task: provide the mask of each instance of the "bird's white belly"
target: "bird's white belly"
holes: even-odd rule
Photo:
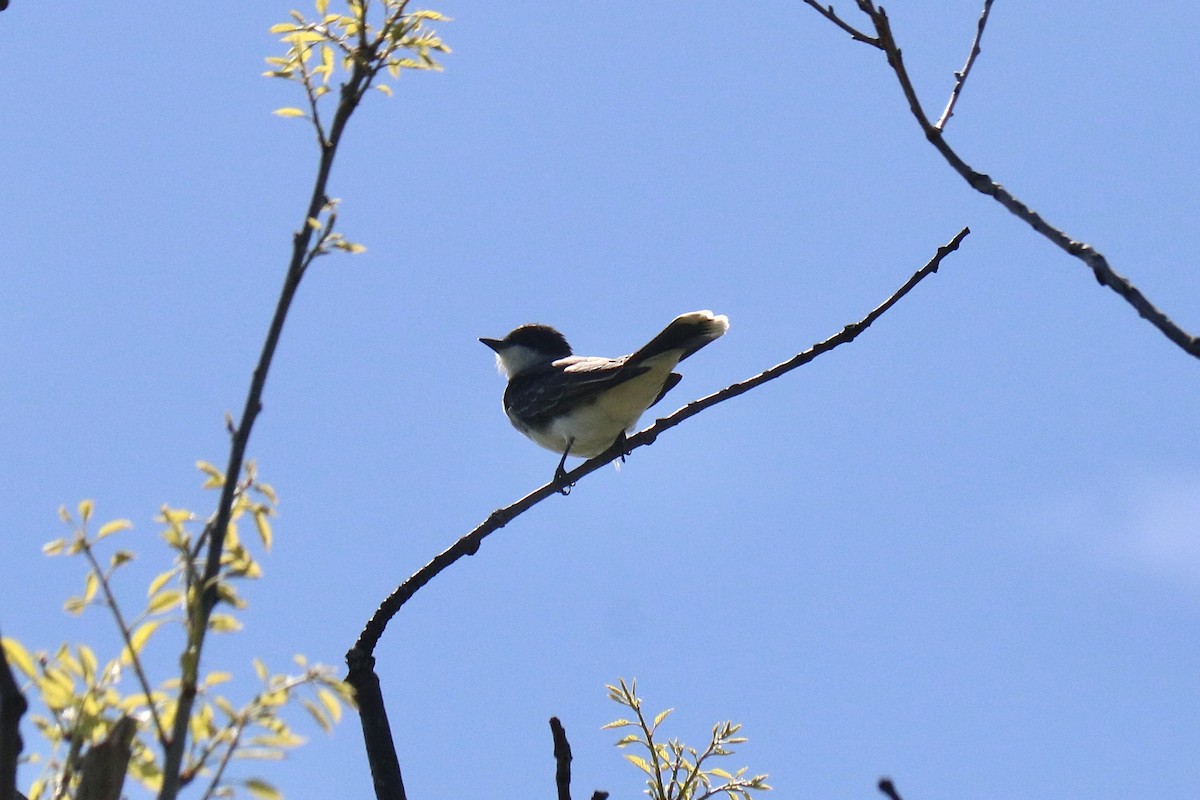
[[[561,454],[566,450],[568,442],[572,441],[570,455],[587,458],[598,455],[611,446],[621,433],[631,430],[637,423],[641,415],[657,397],[670,370],[671,363],[623,383],[604,393],[594,401],[575,408],[570,414],[559,417],[540,430],[526,429],[526,434],[539,445]]]

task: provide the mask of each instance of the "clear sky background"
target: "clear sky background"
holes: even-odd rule
[[[855,343],[693,420],[515,521],[420,593],[393,622],[376,654],[411,798],[552,796],[551,714],[564,720],[575,754],[575,793],[637,797],[643,782],[599,727],[622,712],[605,698],[604,683],[635,676],[649,708],[678,707],[666,732],[700,744],[715,720],[740,720],[750,741],[725,765],[769,773],[778,798],[868,798],[886,773],[908,798],[1195,798],[1200,779],[1200,368],[1085,270],[956,176],[922,138],[879,51],[854,42],[797,0],[745,6],[711,3],[445,3],[446,72],[402,77],[393,100],[375,94],[354,119],[332,179],[343,231],[370,251],[321,260],[304,282],[286,329],[249,452],[282,497],[264,580],[246,588],[245,631],[213,641],[204,665],[236,671],[235,700],[254,692],[252,654],[285,671],[294,652],[337,666],[378,602],[409,574],[492,512],[549,479],[556,459],[509,428],[491,353],[476,341],[532,320],[556,324],[584,354],[629,353],[680,312],[707,307],[731,317],[730,334],[687,362],[666,411],[777,363],[865,315],[966,224],[973,230],[958,253]],[[307,124],[270,113],[301,101],[295,85],[260,77],[286,3],[14,3],[0,18],[0,326],[0,509],[0,630],[38,649],[81,638],[112,658],[116,639],[100,609],[69,619],[60,604],[82,585],[82,563],[41,556],[41,543],[64,533],[55,509],[91,496],[100,518],[131,518],[123,545],[140,553],[120,589],[133,607],[167,558],[152,517],[163,503],[211,511],[193,462],[226,459],[225,411],[239,412],[312,177],[316,151]],[[1128,3],[996,2],[980,58],[947,135],[962,154],[1074,237],[1091,243],[1186,329],[1200,332],[1198,87],[1200,10],[1194,3]],[[897,4],[892,22],[927,109],[939,113],[971,43],[980,2]],[[371,795],[361,736],[352,715],[329,738],[297,718],[312,742],[283,763],[248,766],[300,800]],[[150,661],[156,682],[173,674],[175,653],[164,645]]]

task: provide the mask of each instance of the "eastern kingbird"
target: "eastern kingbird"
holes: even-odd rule
[[[503,407],[514,427],[538,444],[562,455],[555,473],[555,481],[563,479],[567,455],[589,458],[599,455],[632,430],[642,413],[657,402],[683,378],[672,371],[676,364],[725,333],[729,327],[728,317],[705,310],[680,315],[652,340],[631,355],[615,358],[575,356],[562,333],[545,324],[526,324],[515,329],[501,339],[479,339],[496,353],[497,365],[508,381],[503,398]]]

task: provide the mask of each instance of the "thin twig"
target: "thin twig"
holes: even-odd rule
[[[972,188],[992,198],[1051,242],[1089,267],[1098,283],[1115,291],[1144,318],[1172,342],[1193,357],[1200,358],[1200,338],[1186,331],[1174,322],[1127,279],[1114,271],[1101,253],[1089,244],[1076,240],[1054,226],[986,174],[978,172],[961,158],[946,142],[941,131],[931,124],[920,103],[904,64],[900,50],[892,33],[886,12],[869,0],[858,0],[860,8],[871,18],[888,61],[895,74],[912,112],[926,137],[950,165]]]
[[[877,785],[878,790],[885,795],[891,800],[903,800],[901,796],[896,789],[891,779],[886,777],[880,779]]]
[[[111,576],[102,571],[90,545],[85,538],[82,542],[83,552],[104,593],[106,603],[117,624],[124,643],[130,654],[130,662],[134,669],[137,680],[142,689],[154,726],[158,740],[164,748],[167,743],[167,734],[153,697],[153,691],[138,654],[133,646],[131,628],[127,623],[114,595],[109,580]]]
[[[816,0],[802,0],[828,20],[832,22],[850,35],[852,39],[872,46],[881,49],[883,48],[878,39],[871,37],[848,24],[837,15],[832,6],[823,6]]]
[[[934,126],[938,130],[944,130],[945,126],[953,114],[953,110],[956,104],[975,61],[981,52],[981,41],[990,12],[993,0],[984,0],[984,5],[977,24],[977,30],[968,57],[962,70],[955,73],[956,81],[946,106],[941,116]]]
[[[841,331],[788,360],[744,381],[736,383],[687,405],[581,465],[568,473],[560,480],[547,483],[513,503],[493,512],[479,525],[436,556],[401,584],[385,599],[369,621],[346,657],[352,673],[362,664],[372,661],[372,654],[389,621],[414,594],[445,569],[464,556],[475,555],[483,539],[535,505],[632,450],[653,443],[660,434],[708,408],[744,393],[809,362],[825,352],[852,341],[927,276],[935,272],[945,257],[956,250],[970,229],[964,228],[948,243],[938,248],[936,255],[885,301],[859,321],[845,326]]]

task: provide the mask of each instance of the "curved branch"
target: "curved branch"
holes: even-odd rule
[[[869,0],[858,0],[859,8],[871,19],[888,62],[896,76],[912,113],[928,140],[950,165],[975,190],[992,198],[1051,242],[1089,267],[1099,284],[1111,288],[1167,338],[1191,356],[1200,358],[1200,338],[1189,333],[1174,322],[1127,279],[1114,271],[1102,254],[1091,245],[1074,239],[1049,223],[989,176],[972,168],[947,143],[938,124],[931,123],[920,102],[903,62],[901,51],[894,38],[886,11]],[[986,4],[976,36],[976,46],[985,23],[988,9]],[[961,90],[965,73],[956,89]]]
[[[927,276],[937,271],[943,259],[956,250],[970,230],[964,227],[950,242],[938,248],[934,257],[886,300],[859,321],[845,326],[841,331],[791,358],[752,377],[688,404],[643,430],[608,449],[569,472],[560,480],[547,483],[513,503],[493,512],[473,530],[463,536],[406,580],[381,604],[346,657],[352,673],[363,664],[371,662],[374,649],[390,620],[415,593],[445,569],[464,556],[475,555],[483,539],[535,505],[632,450],[651,444],[664,432],[706,409],[737,396],[803,365],[834,348],[852,341]]]

